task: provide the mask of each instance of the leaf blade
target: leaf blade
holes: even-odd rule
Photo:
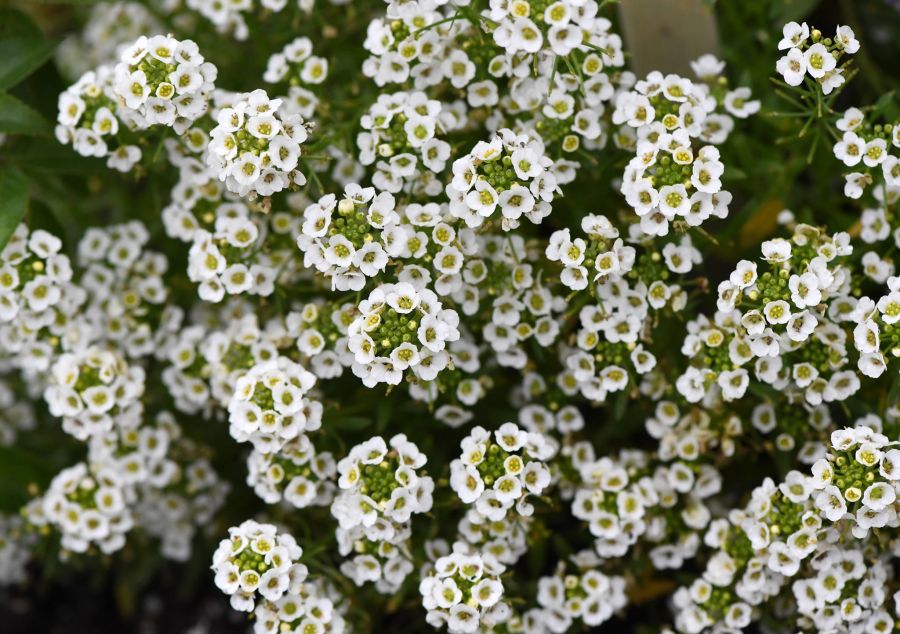
[[[49,136],[52,131],[52,126],[46,118],[38,112],[12,95],[0,92],[0,133],[14,134],[32,136]]]
[[[28,180],[24,174],[16,168],[8,166],[0,169],[0,249],[4,248],[18,225],[24,216],[28,200]]]
[[[53,53],[57,45],[56,42],[40,39],[21,37],[15,37],[0,41],[0,90],[7,90],[20,82],[45,63]]]

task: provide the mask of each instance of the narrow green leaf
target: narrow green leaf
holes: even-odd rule
[[[28,171],[44,173],[72,174],[95,173],[105,170],[103,161],[92,157],[83,157],[74,152],[71,147],[61,145],[54,139],[39,137],[30,137],[17,144],[3,155],[4,160]]]
[[[112,2],[114,0],[33,0],[36,2],[44,4],[59,4],[64,5],[87,6]]]
[[[783,2],[771,4],[770,15],[774,24],[779,26],[789,21],[801,20],[811,14],[816,7],[820,2],[820,0],[784,0]]]
[[[42,33],[40,29],[29,16],[19,10],[11,8],[0,8],[0,41],[15,37],[27,37],[38,39],[42,38]]]
[[[14,37],[0,41],[0,90],[6,90],[15,85],[45,63],[49,59],[56,47],[56,42],[26,37]]]
[[[875,115],[883,118],[889,120],[895,119],[900,116],[900,105],[898,105],[896,90],[891,90],[880,97],[875,104],[873,111]]]
[[[32,108],[11,95],[0,92],[0,133],[17,134],[23,135],[38,136],[50,135],[52,131],[52,126],[48,120]]]
[[[22,219],[26,209],[28,198],[28,180],[21,171],[13,167],[2,167],[0,171],[0,250],[4,247]]]
[[[331,424],[336,428],[344,430],[360,430],[369,427],[373,422],[371,418],[359,416],[342,416],[334,419]]]
[[[0,447],[0,511],[7,512],[14,512],[29,500],[28,490],[30,483],[44,484],[46,479],[46,466],[39,457],[23,449],[14,446],[10,447]]]

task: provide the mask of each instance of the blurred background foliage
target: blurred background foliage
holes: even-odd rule
[[[771,81],[783,23],[805,20],[830,33],[837,24],[850,24],[862,42],[857,75],[832,106],[839,111],[851,105],[870,103],[888,119],[900,116],[897,95],[900,84],[900,15],[895,0],[705,0],[714,17],[732,85],[750,86],[763,111],[743,124],[722,148],[726,188],[736,196],[729,219],[704,225],[709,270],[713,288],[739,258],[756,253],[759,242],[775,230],[777,213],[789,207],[801,222],[827,223],[831,231],[853,230],[859,213],[842,194],[843,183],[829,149],[833,142],[823,128],[813,125],[800,137],[798,121],[776,115],[787,107]],[[140,219],[151,229],[153,248],[164,251],[175,268],[186,262],[186,246],[165,238],[159,214],[176,176],[162,158],[144,173],[118,174],[98,159],[82,158],[53,138],[58,96],[73,79],[64,74],[66,60],[55,54],[61,41],[78,33],[95,1],[45,2],[0,0],[0,164],[0,242],[4,242],[21,218],[63,237],[70,255],[86,227]],[[232,493],[205,542],[195,544],[195,556],[189,564],[172,564],[155,555],[156,546],[133,540],[118,554],[60,564],[53,544],[45,544],[28,586],[0,592],[0,631],[5,633],[184,632],[197,623],[207,623],[213,632],[246,631],[246,616],[231,612],[213,584],[208,568],[211,549],[227,527],[259,512],[264,506],[244,484],[244,452],[216,421],[180,419],[187,433],[212,447],[218,472],[232,483]],[[255,15],[249,24],[251,36],[242,43],[217,33],[208,23],[198,19],[188,31],[172,24],[172,30],[196,40],[205,56],[220,68],[219,84],[235,91],[259,88],[268,55],[301,33],[313,39],[317,54],[329,58],[332,92],[321,97],[335,111],[324,115],[353,148],[358,115],[379,92],[358,70],[366,53],[361,46],[369,19],[384,9],[380,0],[358,0],[341,8],[318,0],[312,14]],[[361,388],[352,377],[346,381],[345,400],[328,410],[324,428],[337,453],[376,433],[389,433],[392,419],[424,426],[416,441],[436,465],[450,462],[463,432],[436,426],[420,405]],[[39,402],[37,428],[12,447],[0,447],[0,511],[15,512],[34,492],[42,490],[59,469],[82,458],[84,448],[61,431]],[[575,225],[585,213],[605,213],[624,204],[611,182],[627,159],[610,151],[591,157],[590,174],[571,185],[540,232]],[[375,632],[404,632],[426,627],[415,591],[388,599],[350,589],[349,598],[370,621],[360,626]],[[589,416],[597,447],[646,444],[641,403],[629,400],[624,396]],[[327,553],[333,539],[328,509],[307,509],[303,520],[291,523],[316,573],[340,577]],[[608,626],[608,631],[637,632],[629,622],[653,623],[667,613],[658,605],[675,581],[647,578],[624,619]],[[567,526],[549,526],[554,554],[537,547],[521,564],[533,577],[552,566],[557,556],[584,546]],[[513,411],[499,388],[479,405],[479,415],[492,424],[509,419]],[[733,481],[747,480],[748,488],[779,467],[775,463],[750,474],[726,474]],[[194,301],[195,289],[187,284],[173,291],[186,307]],[[168,398],[159,383],[148,385],[148,400]],[[656,46],[656,41],[626,41],[626,46]],[[166,23],[155,0],[143,2]],[[679,15],[671,15],[670,29],[679,29]],[[283,511],[269,509],[276,520]]]

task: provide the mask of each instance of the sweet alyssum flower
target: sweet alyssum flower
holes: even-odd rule
[[[41,516],[34,515],[29,518],[31,522],[50,525],[61,534],[61,543],[64,549],[80,553],[95,545],[104,553],[112,553],[125,546],[125,533],[133,527],[133,519],[127,503],[129,492],[121,480],[121,476],[115,469],[98,469],[94,472],[83,462],[63,470],[54,477],[41,501]]]
[[[268,453],[277,451],[287,442],[299,436],[301,432],[317,430],[321,424],[322,404],[308,395],[316,382],[316,377],[301,366],[284,357],[280,356],[275,359],[254,365],[247,373],[237,379],[232,397],[228,404],[230,432],[237,442],[251,442],[255,449]]]
[[[572,572],[566,573],[566,566],[561,562],[556,573],[552,576],[541,577],[538,581],[537,601],[540,607],[532,613],[533,617],[551,632],[565,632],[579,619],[588,627],[597,627],[611,618],[613,613],[628,604],[624,592],[625,582],[623,578],[616,576],[610,577],[595,569],[578,569]],[[589,553],[582,553],[588,559],[594,556]]]
[[[128,172],[143,157],[139,145],[119,143],[119,128],[128,124],[130,120],[121,114],[117,95],[114,90],[114,68],[108,65],[102,65],[86,72],[59,97],[57,123],[55,130],[56,138],[62,143],[70,144],[79,155],[106,158],[108,166],[122,172]]]
[[[360,162],[364,165],[375,164],[377,169],[372,183],[380,190],[397,194],[406,183],[415,181],[419,175],[419,163],[425,169],[435,173],[442,172],[450,155],[450,145],[440,137],[457,126],[457,119],[452,112],[444,111],[440,101],[428,98],[425,93],[418,91],[413,93],[401,92],[379,96],[378,100],[360,120],[363,131],[356,136]]]
[[[353,373],[362,379],[365,385],[372,386],[378,383],[399,384],[407,369],[423,380],[433,379],[449,363],[449,354],[446,349],[447,343],[459,339],[458,314],[453,310],[444,308],[433,291],[425,288],[419,289],[408,283],[382,285],[373,290],[358,306],[358,315],[348,327],[348,349],[354,356]]]
[[[490,555],[469,551],[464,544],[456,543],[453,552],[435,560],[431,570],[423,576],[419,586],[423,607],[428,611],[426,620],[435,627],[446,625],[450,633],[476,632],[480,628],[489,628],[506,620],[509,615],[509,607],[502,602],[504,588],[500,577],[505,567]]]
[[[167,35],[157,35],[150,37],[142,36],[123,51],[114,70],[114,91],[119,103],[122,115],[128,123],[141,128],[157,125],[171,126],[179,134],[183,133],[194,121],[205,113],[208,107],[209,94],[213,89],[218,70],[214,65],[204,60],[196,43],[191,40],[179,40]]]
[[[451,463],[450,485],[464,504],[473,504],[479,513],[494,521],[502,520],[515,506],[515,514],[532,515],[533,507],[528,501],[528,496],[539,496],[550,483],[550,472],[545,463],[556,453],[557,447],[548,439],[538,432],[527,432],[512,423],[506,423],[494,432],[493,436],[482,427],[476,426],[461,444],[462,456]]]
[[[536,225],[551,212],[550,204],[557,190],[556,178],[548,169],[554,162],[544,154],[542,144],[538,141],[504,128],[489,142],[479,142],[468,155],[454,161],[452,166],[453,176],[446,188],[446,193],[450,200],[450,212],[471,227],[478,227],[498,213],[504,230],[517,227],[523,215]]]
[[[401,218],[395,210],[395,197],[387,191],[375,195],[375,188],[363,188],[352,184],[347,186],[341,200],[330,194],[305,207],[301,232],[297,237],[297,245],[304,254],[304,265],[314,267],[328,277],[336,290],[362,290],[367,278],[374,277],[385,270],[390,257],[401,256],[406,245],[403,234],[398,227]]]
[[[18,224],[0,255],[0,322],[9,322],[21,316],[34,324],[33,320],[43,313],[49,313],[51,308],[63,300],[63,288],[72,278],[72,267],[68,256],[61,252],[62,240],[44,230],[29,231],[25,224]]]
[[[132,428],[140,423],[142,408],[140,400],[145,388],[145,372],[141,366],[128,364],[118,352],[91,347],[77,353],[67,353],[60,356],[53,365],[50,374],[50,382],[44,393],[44,398],[53,414],[62,418],[63,429],[77,438],[84,440],[94,435],[110,431],[115,427]]]
[[[283,112],[283,99],[270,99],[265,91],[258,89],[237,99],[231,107],[222,108],[217,115],[217,124],[210,133],[210,142],[207,155],[207,163],[232,192],[242,196],[254,193],[260,196],[268,196],[281,190],[304,185],[307,179],[298,169],[301,153],[301,144],[308,139],[308,128],[299,114],[288,114]]]
[[[259,602],[253,612],[254,623],[253,634],[277,634],[284,631],[317,632],[325,631],[340,634],[348,630],[340,602],[341,596],[320,580],[299,582],[286,594],[276,601]]]
[[[274,452],[265,453],[255,449],[247,459],[247,484],[252,486],[256,494],[267,503],[274,504],[283,500],[297,508],[304,508],[310,506],[323,506],[330,503],[334,493],[335,486],[333,481],[336,474],[334,456],[329,452],[317,452],[308,435],[302,434],[286,442],[281,448]]]
[[[222,540],[214,553],[212,566],[217,587],[230,597],[231,606],[237,611],[252,612],[259,598],[272,602],[276,602],[304,581],[307,575],[306,566],[296,562],[302,554],[302,549],[290,534],[279,532],[274,525],[258,523],[252,520],[248,520],[237,526],[229,529],[229,538]]]
[[[666,76],[654,71],[643,80],[636,83],[633,90],[620,92],[616,98],[612,122],[634,128],[636,132],[635,155],[626,168],[620,188],[628,203],[641,219],[641,228],[644,233],[655,236],[667,235],[670,222],[678,218],[690,226],[697,226],[712,216],[725,218],[732,195],[722,188],[721,178],[725,170],[719,151],[714,145],[698,146],[694,139],[714,143],[724,142],[731,123],[730,117],[716,113],[717,100],[711,96],[709,86],[674,74]],[[757,109],[748,105],[749,92],[734,91],[723,98],[723,105],[735,116],[746,117]]]
[[[331,507],[332,513],[338,520],[342,528],[350,530],[358,526],[372,527],[379,518],[398,524],[403,524],[409,521],[412,514],[425,513],[431,509],[434,484],[431,478],[420,471],[427,461],[427,457],[401,433],[391,438],[387,444],[379,435],[353,448],[347,456],[338,462],[338,486],[341,490]]]
[[[807,75],[818,82],[824,94],[828,94],[845,82],[842,68],[837,66],[843,55],[852,55],[858,51],[859,43],[850,27],[838,25],[835,38],[823,38],[822,33],[816,29],[811,31],[805,22],[801,25],[791,21],[783,27],[784,37],[779,44],[779,49],[787,50],[787,54],[778,60],[776,69],[789,86],[799,86]]]
[[[847,428],[831,433],[830,450],[828,456],[817,461],[812,468],[812,486],[815,490],[815,506],[829,522],[838,522],[846,518],[850,521],[854,535],[861,536],[866,534],[869,529],[897,525],[897,481],[900,477],[900,450],[892,447],[885,436],[865,426],[853,429]]]

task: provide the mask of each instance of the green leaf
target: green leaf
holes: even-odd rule
[[[781,25],[790,21],[799,21],[811,14],[821,0],[784,0],[783,2],[773,3],[770,9],[770,15],[774,24],[780,29]]]
[[[391,421],[396,403],[395,399],[386,398],[381,400],[378,405],[376,413],[376,421],[375,421],[377,433],[381,433],[386,429],[389,422]]]
[[[29,500],[28,487],[31,483],[44,484],[47,479],[47,467],[37,455],[18,447],[0,447],[0,511],[9,512],[14,512]]]
[[[360,430],[369,427],[373,422],[371,418],[359,416],[341,416],[336,418],[332,421],[332,425],[336,428],[344,430]]]
[[[612,408],[613,420],[617,422],[621,421],[623,419],[629,403],[630,398],[628,390],[623,390],[614,397]]]
[[[29,16],[21,11],[10,8],[0,8],[0,41],[15,37],[30,37],[38,40],[42,37],[42,33],[40,29]]]
[[[74,174],[95,173],[102,173],[105,169],[103,161],[92,157],[83,157],[74,152],[70,146],[60,145],[56,140],[39,137],[31,137],[16,145],[4,154],[3,159],[28,171],[43,173]]]
[[[4,133],[35,136],[51,135],[52,127],[48,120],[32,108],[11,95],[0,92],[0,133]]]
[[[33,1],[44,4],[74,5],[77,6],[89,6],[91,5],[109,3],[114,0],[33,0]]]
[[[42,65],[49,59],[56,47],[57,43],[31,37],[14,37],[0,41],[0,90],[7,90],[21,81]]]
[[[13,167],[5,167],[0,170],[0,250],[5,246],[23,217],[27,206],[28,198],[28,180],[21,171]]]
[[[900,105],[898,105],[897,95],[895,90],[891,90],[880,97],[875,104],[873,110],[873,114],[884,119],[891,120],[900,117]]]

